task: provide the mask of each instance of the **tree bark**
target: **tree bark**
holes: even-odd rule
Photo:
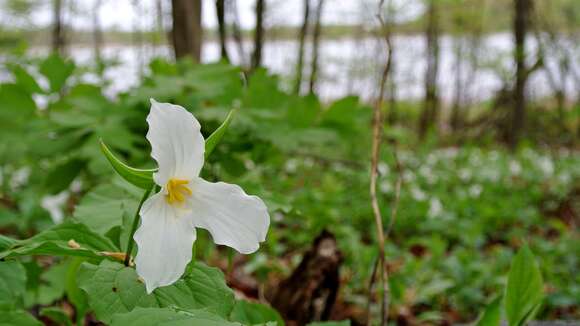
[[[251,69],[252,71],[261,66],[262,62],[262,55],[264,36],[264,22],[265,4],[265,0],[257,0],[256,5],[255,14],[256,12],[256,22],[254,38],[254,48],[252,56],[251,65]]]
[[[64,28],[62,20],[62,15],[63,7],[62,0],[53,0],[53,19],[52,42],[52,51],[59,54],[64,55],[65,50],[66,42],[64,34]]]
[[[226,31],[225,14],[225,0],[216,0],[216,10],[218,25],[219,38],[220,46],[220,53],[221,59],[228,62],[230,61],[227,49],[226,41],[227,41]]]
[[[436,3],[439,0],[429,0],[426,34],[427,46],[427,66],[425,76],[425,97],[423,110],[421,114],[419,126],[419,136],[422,140],[430,129],[437,124],[439,105],[437,81],[439,60],[439,34],[438,9]]]
[[[526,34],[529,27],[529,18],[532,4],[532,0],[514,0],[514,23],[513,28],[515,45],[514,58],[516,66],[516,81],[513,94],[514,104],[512,119],[510,139],[510,145],[512,149],[516,148],[519,142],[525,124],[526,114],[525,110],[526,106],[525,88],[528,72],[525,61],[526,56],[525,53]]]
[[[202,25],[202,0],[172,0],[172,8],[173,26],[172,37],[174,50],[176,59],[189,56],[196,62],[200,62],[201,58],[201,52],[203,32]]]
[[[319,0],[316,10],[315,22],[313,34],[312,45],[312,58],[310,75],[309,86],[309,93],[314,94],[318,77],[319,59],[320,38],[321,30],[321,19],[325,0]]]
[[[232,26],[232,35],[234,39],[236,46],[238,54],[239,60],[239,66],[246,66],[247,61],[246,59],[246,55],[243,44],[243,40],[239,22],[236,0],[228,0],[227,8],[231,18]]]
[[[310,11],[310,0],[304,0],[303,3],[304,7],[303,16],[303,22],[300,30],[299,37],[299,45],[297,61],[296,70],[296,77],[294,87],[294,93],[299,94],[301,89],[303,70],[304,50],[306,37],[308,30]]]
[[[455,93],[452,108],[451,127],[454,132],[458,130],[460,126],[462,118],[463,92],[464,92],[463,85],[463,68],[462,70],[463,62],[463,40],[461,35],[457,35],[455,38],[455,74],[456,72],[455,81],[455,85],[454,89]]]

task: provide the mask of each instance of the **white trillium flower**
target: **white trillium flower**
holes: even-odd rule
[[[147,291],[150,294],[155,288],[172,284],[180,278],[192,257],[192,245],[196,238],[196,227],[207,229],[212,236],[215,243],[231,247],[244,254],[255,252],[266,236],[270,221],[266,206],[260,198],[247,195],[239,186],[221,182],[213,183],[206,181],[199,177],[204,161],[205,141],[200,131],[200,125],[193,115],[180,106],[167,103],[159,103],[151,98],[151,110],[147,118],[149,130],[146,136],[152,147],[151,156],[157,161],[159,169],[153,176],[155,183],[161,187],[161,191],[146,200],[140,212],[141,224],[134,237],[139,249],[135,259],[137,274],[144,279]]]

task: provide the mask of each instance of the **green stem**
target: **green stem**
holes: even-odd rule
[[[140,201],[134,216],[133,222],[131,230],[128,241],[128,245],[124,262],[125,266],[129,266],[131,255],[131,253],[133,249],[134,242],[133,238],[134,234],[135,233],[139,223],[139,214],[142,207],[142,206],[155,186],[154,184],[154,186],[145,191]]]

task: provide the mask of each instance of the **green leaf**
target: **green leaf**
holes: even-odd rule
[[[75,208],[74,215],[78,220],[99,234],[105,234],[114,227],[121,225],[123,216],[128,214],[132,217],[137,207],[139,196],[115,184],[105,184],[99,186],[84,196],[79,205]],[[127,188],[131,187],[127,185]]]
[[[83,224],[75,222],[65,222],[44,231],[31,238],[15,242],[10,248],[0,253],[0,259],[5,258],[10,258],[27,255],[43,255],[66,256],[78,256],[90,258],[102,259],[101,251],[117,251],[117,249],[110,240],[90,230]],[[74,240],[80,247],[76,249],[74,244],[71,246],[70,240]]]
[[[526,244],[519,251],[513,260],[510,270],[506,289],[505,308],[508,320],[510,326],[519,326],[525,324],[534,317],[535,310],[537,310],[543,299],[543,282],[539,267],[535,259],[533,254]]]
[[[0,261],[0,304],[12,304],[16,302],[16,300],[24,295],[26,288],[26,273],[24,268],[18,261]]]
[[[137,307],[166,307],[177,306],[184,309],[202,309],[225,318],[230,314],[234,304],[233,292],[226,285],[222,273],[218,269],[209,267],[199,263],[192,264],[188,273],[173,285],[156,289],[151,295],[147,295],[144,285],[133,268],[127,267],[119,263],[108,261],[103,261],[98,265],[83,263],[79,275],[79,285],[87,294],[90,305],[98,319],[106,323],[110,322],[114,314],[130,312]]]
[[[34,78],[22,67],[18,65],[11,65],[9,68],[14,76],[16,83],[24,89],[30,94],[37,93],[42,93],[43,91],[39,86]]]
[[[499,296],[489,303],[483,312],[476,325],[479,326],[499,326],[501,323],[501,305],[503,297]]]
[[[206,311],[196,310],[188,310],[165,308],[137,308],[132,311],[127,313],[117,314],[113,316],[111,326],[129,326],[133,325],[144,326],[156,326],[158,325],[171,326],[242,326],[238,323],[229,322],[222,318]]]
[[[70,263],[66,272],[65,291],[67,299],[73,304],[76,310],[77,324],[85,324],[80,322],[89,308],[88,305],[86,294],[79,288],[77,280],[81,264],[84,262],[84,258],[74,257]]]
[[[40,65],[39,69],[41,73],[48,79],[50,86],[50,90],[53,92],[59,92],[73,72],[75,68],[74,62],[71,60],[66,60],[57,54],[52,54],[43,61]]]
[[[110,150],[102,140],[100,142],[100,146],[103,153],[115,171],[124,179],[130,183],[140,188],[145,189],[150,189],[153,185],[153,174],[158,169],[139,169],[133,168],[129,166],[117,158]]]
[[[47,318],[54,322],[54,323],[58,325],[71,326],[73,325],[70,319],[66,313],[60,308],[54,307],[46,307],[41,309],[39,315]]]
[[[230,316],[230,320],[239,322],[245,325],[249,325],[264,324],[269,322],[273,322],[279,326],[283,326],[284,322],[278,312],[269,306],[257,303],[253,303],[246,301],[237,301]]]
[[[205,150],[204,157],[207,159],[211,153],[212,153],[216,146],[221,140],[227,130],[236,111],[236,109],[232,109],[228,114],[226,118],[222,124],[206,139],[205,146]]]
[[[73,158],[63,163],[58,165],[48,173],[47,177],[45,181],[45,186],[49,194],[55,194],[67,189],[70,184],[77,176],[81,171],[85,165],[85,161],[83,160]]]
[[[4,251],[5,250],[16,243],[18,240],[5,236],[0,234],[0,251]]]
[[[44,325],[27,312],[22,310],[8,310],[6,311],[0,310],[0,326],[40,326]]]

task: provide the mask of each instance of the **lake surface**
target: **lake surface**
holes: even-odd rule
[[[385,60],[385,51],[382,43],[373,38],[322,40],[320,50],[320,77],[317,90],[321,98],[328,100],[353,94],[369,99],[375,96],[378,78]],[[461,64],[462,76],[465,85],[462,94],[468,102],[487,100],[504,85],[502,80],[513,80],[513,68],[511,52],[513,43],[511,33],[498,33],[483,37],[477,44],[480,48],[476,65],[479,69],[473,74],[474,63],[466,52]],[[421,35],[410,36],[406,35],[393,37],[395,67],[394,72],[397,89],[397,97],[401,99],[421,99],[424,93],[423,78],[426,65],[425,52],[425,38]],[[172,57],[172,49],[167,46],[130,46],[108,45],[103,48],[103,57],[110,59],[117,59],[121,64],[108,70],[105,77],[112,81],[107,93],[111,95],[128,89],[137,84],[140,71],[146,71],[146,62],[155,57]],[[298,46],[297,41],[290,40],[269,41],[265,44],[263,56],[265,66],[273,72],[281,75],[283,82],[288,89],[294,75]],[[456,50],[457,38],[442,36],[440,44],[440,61],[438,83],[443,101],[449,102],[453,99],[456,82]],[[530,77],[527,91],[531,97],[543,97],[553,93],[544,70],[539,70]],[[92,47],[75,47],[70,50],[71,56],[80,64],[91,64],[94,60]],[[219,45],[215,42],[205,42],[202,52],[202,62],[212,62],[219,60]],[[569,100],[574,100],[579,94],[580,85],[575,85],[572,76],[566,76],[566,82]],[[528,49],[530,66],[535,60],[534,56],[536,45],[535,39],[529,38]],[[239,57],[234,43],[230,42],[228,46],[232,62],[239,63]],[[305,65],[304,76],[308,77],[310,50],[308,45],[305,52]],[[556,72],[557,58],[547,57],[546,64]],[[244,42],[247,63],[252,43]],[[580,74],[580,60],[573,60],[572,67]],[[573,51],[576,46],[570,39],[566,46]],[[37,48],[32,51],[39,54],[45,53],[46,49]],[[466,50],[472,45],[467,43]],[[307,88],[305,80],[303,90]]]

